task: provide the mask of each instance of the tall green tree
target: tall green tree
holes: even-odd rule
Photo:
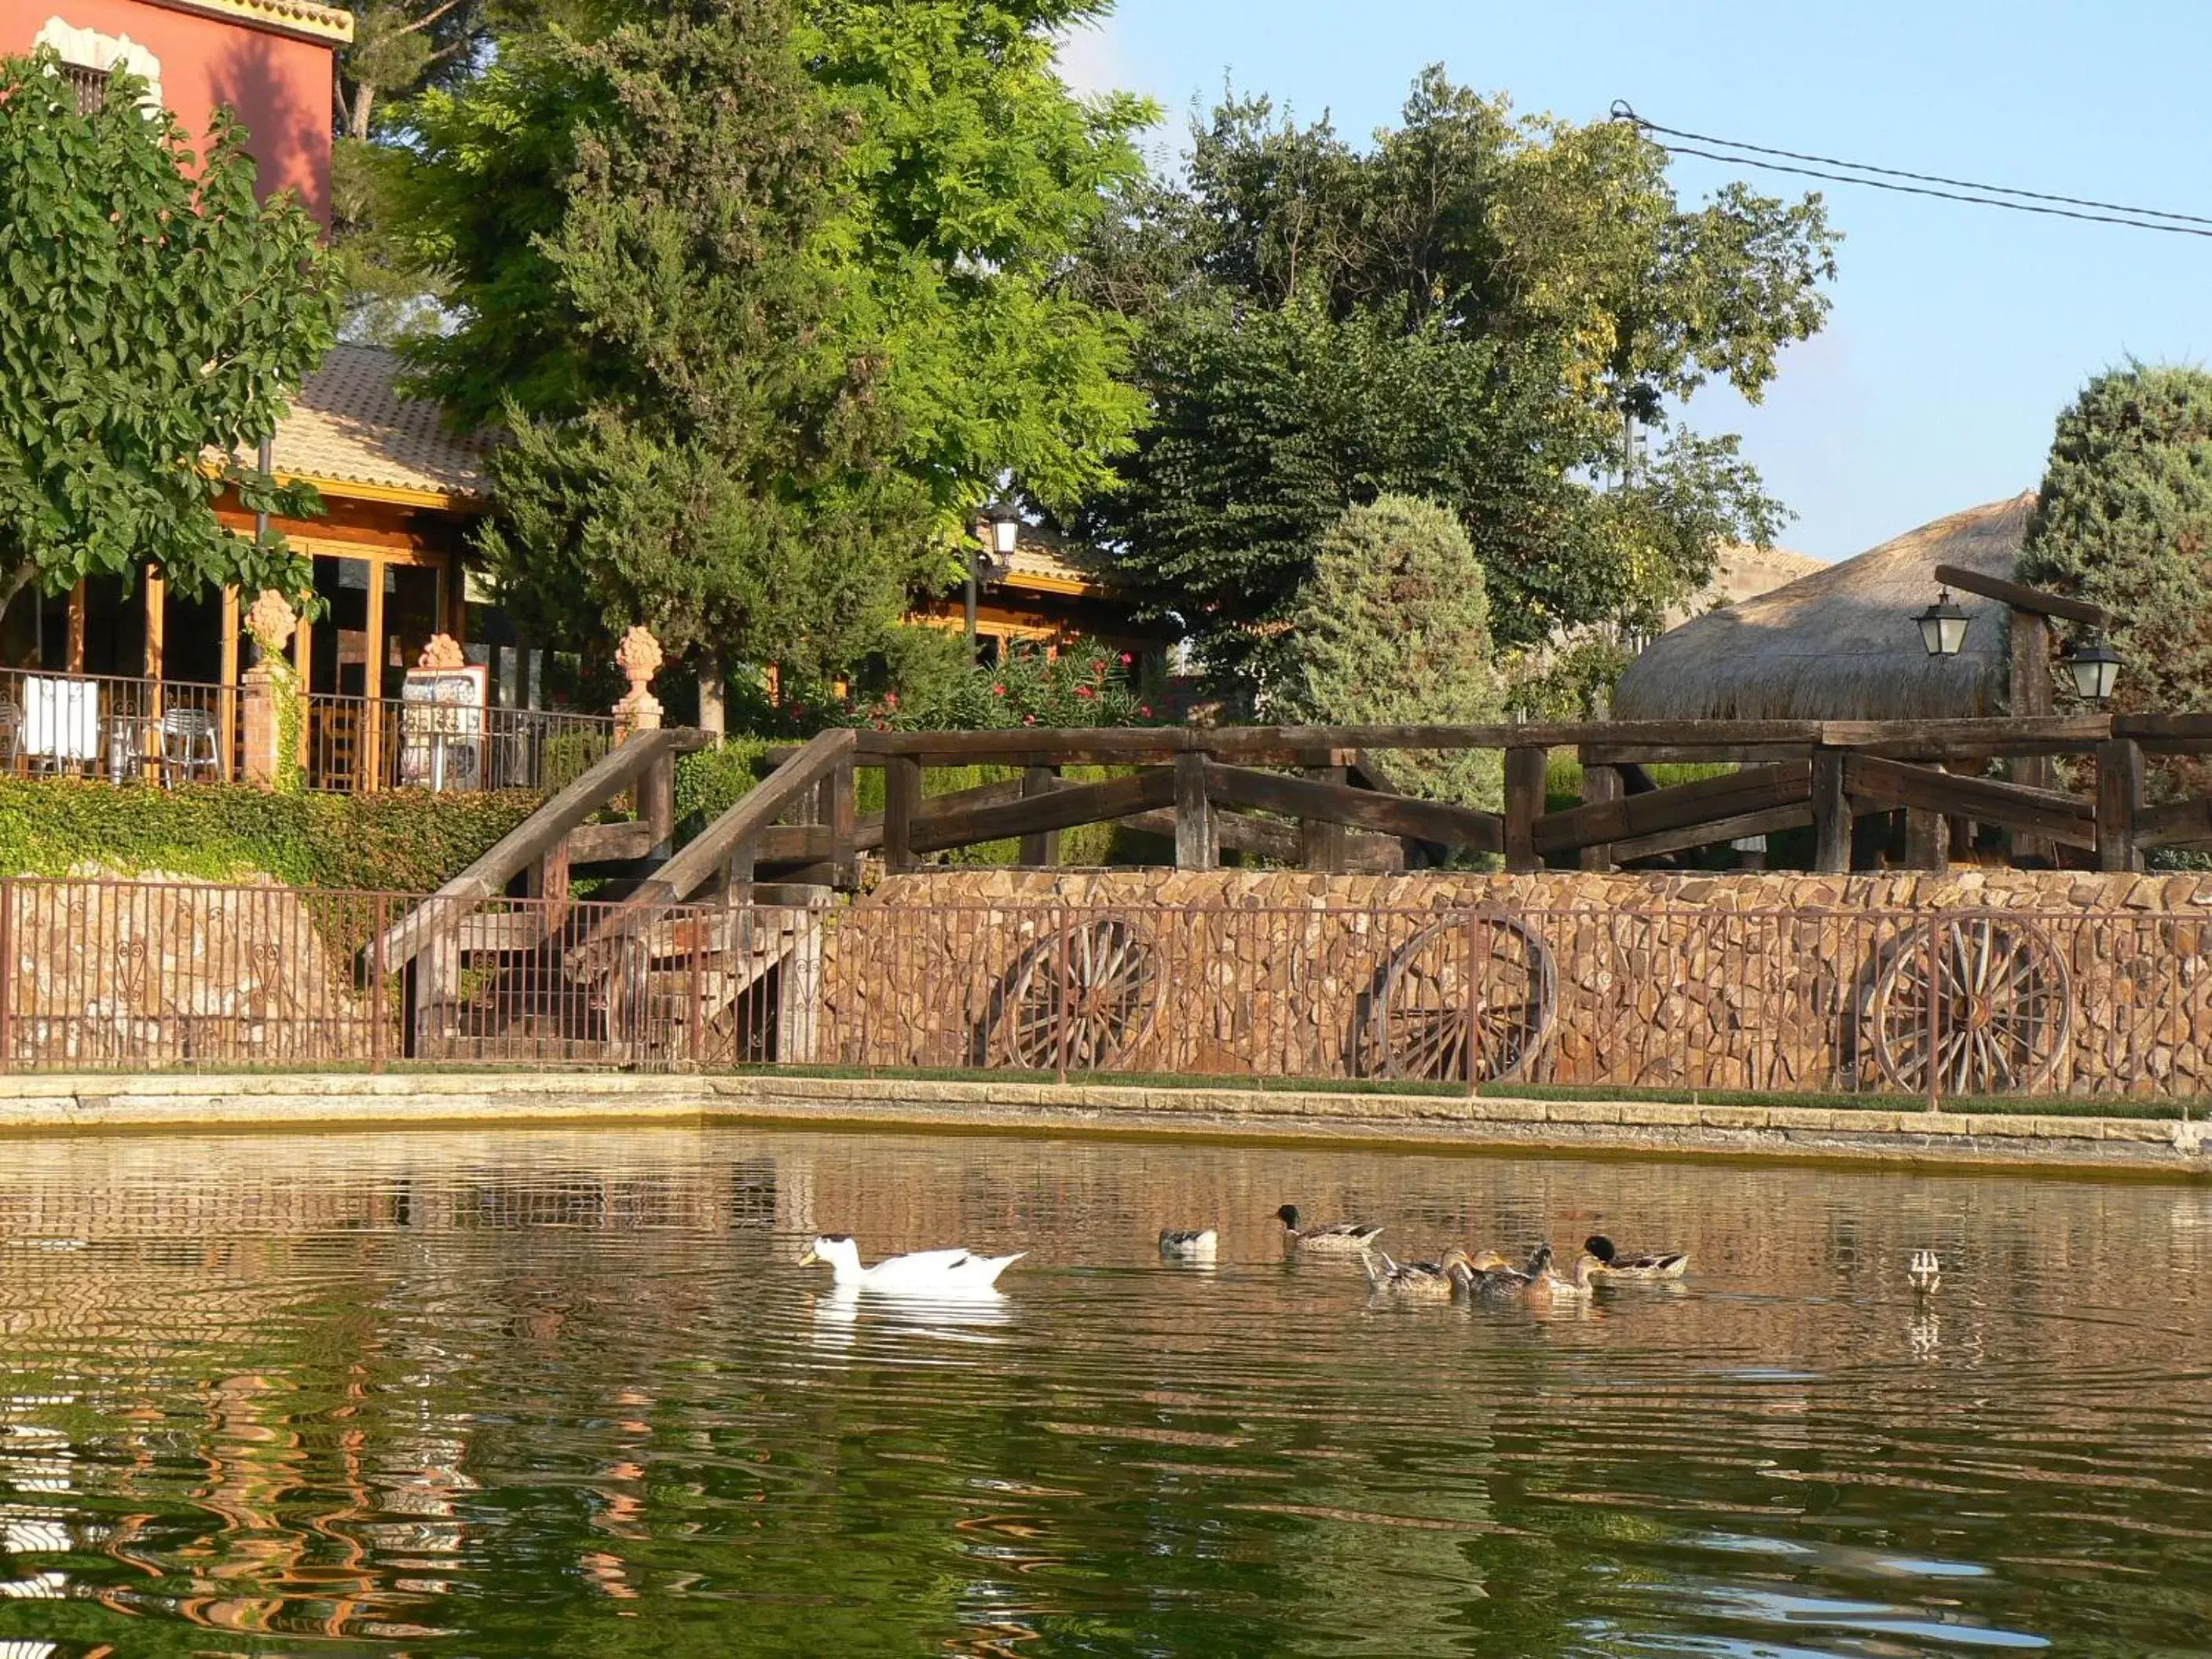
[[[140,109],[143,82],[118,72],[97,112],[80,113],[50,54],[0,59],[0,608],[29,586],[60,592],[89,574],[131,580],[150,561],[185,595],[230,585],[305,593],[307,567],[276,538],[263,544],[226,530],[215,515],[215,498],[231,485],[250,507],[297,515],[319,509],[312,489],[284,489],[244,461],[274,429],[289,396],[333,340],[337,285],[314,221],[287,198],[258,202],[246,133],[219,112],[197,157],[173,118]]]
[[[1441,504],[1398,494],[1345,509],[1317,541],[1311,573],[1272,649],[1277,664],[1261,712],[1291,724],[1465,724],[1495,720],[1502,706],[1504,686],[1492,653],[1490,605],[1481,563],[1455,513]],[[1437,799],[1495,806],[1500,795],[1501,763],[1494,752],[1399,757],[1392,763],[1400,787]]]
[[[2132,364],[2094,378],[2060,417],[2018,568],[2021,580],[2084,598],[2106,608],[2113,617],[2112,641],[2124,660],[2113,702],[2120,708],[2189,711],[2212,708],[2212,373],[2192,368]]]
[[[1357,149],[1329,126],[1279,121],[1265,99],[1230,99],[1194,131],[1184,180],[1129,191],[1069,278],[1070,289],[1143,324],[1137,371],[1155,419],[1121,470],[1125,489],[1101,498],[1087,517],[1161,609],[1182,617],[1222,678],[1251,690],[1268,639],[1310,577],[1320,532],[1347,506],[1391,490],[1430,495],[1453,507],[1487,571],[1501,643],[1531,644],[1561,627],[1655,611],[1703,580],[1722,541],[1768,539],[1780,514],[1727,437],[1702,437],[1681,425],[1676,411],[1714,377],[1756,398],[1785,346],[1820,325],[1833,245],[1817,197],[1787,204],[1732,186],[1697,207],[1681,204],[1666,177],[1666,154],[1631,125],[1522,118],[1430,70],[1415,86],[1400,125]]]
[[[1135,100],[1075,100],[1052,71],[1052,31],[1102,9],[1084,0],[753,0],[616,10],[608,27],[518,33],[477,80],[416,100],[402,199],[416,266],[444,281],[461,325],[414,346],[428,386],[467,424],[514,423],[520,438],[494,465],[501,509],[491,547],[518,606],[572,637],[647,620],[714,680],[731,661],[776,662],[807,678],[843,666],[882,642],[911,586],[945,580],[973,511],[1010,474],[1036,500],[1066,507],[1105,483],[1143,404],[1121,378],[1126,327],[1054,282],[1115,187],[1140,169],[1127,135],[1152,112]],[[679,46],[712,34],[727,44],[707,58]]]

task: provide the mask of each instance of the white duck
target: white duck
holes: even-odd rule
[[[826,1263],[831,1267],[837,1288],[915,1297],[943,1298],[996,1296],[995,1281],[1003,1271],[1027,1252],[1000,1257],[977,1256],[963,1248],[918,1252],[889,1257],[871,1267],[862,1267],[856,1243],[848,1235],[818,1236],[800,1259],[799,1266]]]

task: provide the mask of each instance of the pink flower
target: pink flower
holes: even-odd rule
[[[1093,659],[1090,665],[1092,672],[1095,675],[1102,675],[1106,672],[1107,665],[1103,659]]]
[[[1090,699],[1095,697],[1096,693],[1091,686],[1085,685],[1079,685],[1074,690],[1074,695],[1080,698]]]
[[[885,708],[895,709],[899,706],[899,699],[896,692],[887,692],[883,698],[883,704]]]
[[[1036,722],[1036,717],[1034,714],[1024,714],[1023,724],[1026,726],[1034,726]]]
[[[1136,712],[1141,718],[1150,718],[1152,714],[1152,710],[1149,705],[1140,705]]]
[[[1123,667],[1128,667],[1133,664],[1133,654],[1126,651],[1120,653],[1119,661]]]
[[[1006,695],[1006,687],[1002,684],[994,684],[991,689],[994,696],[1003,697]]]

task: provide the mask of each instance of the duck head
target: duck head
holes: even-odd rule
[[[1295,1205],[1286,1204],[1279,1207],[1275,1215],[1287,1229],[1292,1231],[1297,1231],[1299,1221],[1299,1212]]]
[[[1605,1235],[1593,1235],[1584,1241],[1583,1250],[1602,1265],[1609,1266],[1614,1261],[1617,1253],[1616,1245]]]
[[[856,1243],[851,1237],[841,1235],[825,1235],[816,1237],[799,1259],[799,1265],[802,1267],[826,1263],[843,1274],[857,1273],[860,1267],[859,1255]]]

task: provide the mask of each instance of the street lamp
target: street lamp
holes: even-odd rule
[[[1016,549],[1022,520],[1018,510],[1012,502],[1002,499],[984,508],[978,527],[979,538],[983,541],[991,568],[1002,572]],[[964,592],[965,634],[970,659],[974,658],[977,645],[978,561],[972,550],[969,556]]]
[[[2093,634],[2065,653],[2064,665],[2081,698],[2101,708],[2112,695],[2121,659],[2099,634]]]
[[[1968,614],[1953,601],[1948,586],[1940,589],[1937,600],[1915,617],[1926,652],[1929,656],[1954,657],[1961,652],[1969,622]]]

